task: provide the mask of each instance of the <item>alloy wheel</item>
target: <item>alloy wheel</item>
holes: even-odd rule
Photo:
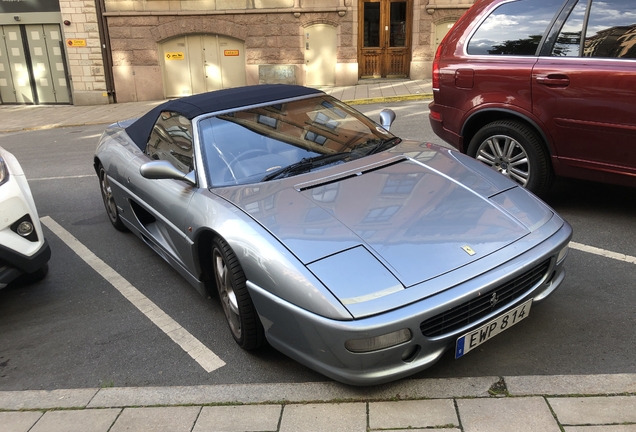
[[[101,186],[101,190],[106,209],[110,218],[114,223],[117,219],[117,209],[110,184],[104,169],[102,168],[100,172]]]
[[[476,159],[486,164],[516,182],[522,186],[526,186],[531,174],[531,167],[528,155],[522,145],[510,136],[502,135],[494,135],[482,142],[477,151]]]
[[[216,284],[224,311],[227,321],[234,336],[240,340],[242,331],[238,301],[234,290],[233,283],[227,264],[223,256],[219,250],[215,248],[213,252],[213,259],[215,272]]]

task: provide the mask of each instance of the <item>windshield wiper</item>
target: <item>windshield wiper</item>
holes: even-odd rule
[[[398,137],[394,137],[387,139],[375,139],[369,140],[359,145],[351,151],[354,152],[358,152],[363,151],[363,154],[365,156],[381,152],[397,145],[403,141]],[[367,151],[364,151],[368,147],[369,147]]]
[[[336,153],[325,154],[303,159],[264,176],[261,181],[266,182],[281,177],[286,177],[310,171],[313,169],[339,161],[345,160],[351,156],[351,152],[340,152]]]

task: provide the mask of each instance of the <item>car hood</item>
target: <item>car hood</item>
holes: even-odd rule
[[[515,242],[547,222],[553,215],[551,210],[528,192],[482,165],[457,153],[434,146],[423,147],[404,145],[393,154],[388,152],[304,175],[272,182],[215,190],[219,194],[243,210],[275,236],[311,270],[345,305],[349,302],[361,302],[411,287],[481,259]],[[348,278],[352,279],[350,284],[336,282]],[[418,152],[403,152],[412,148]]]

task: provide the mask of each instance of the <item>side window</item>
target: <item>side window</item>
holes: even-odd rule
[[[552,56],[567,57],[577,57],[580,55],[581,41],[581,37],[587,4],[587,0],[580,0],[574,8],[565,22],[557,38],[550,55]]]
[[[471,55],[499,55],[532,56],[536,55],[539,44],[547,28],[561,8],[563,2],[552,0],[521,0],[504,4],[495,9],[480,26],[474,34],[468,44],[467,53]]]
[[[165,160],[171,162],[176,168],[185,173],[192,171],[193,167],[193,156],[192,125],[190,120],[175,112],[162,112],[154,126],[146,149],[146,153],[151,159],[158,160]]]
[[[634,5],[634,0],[596,0],[592,2],[587,28],[583,52],[583,57],[620,58],[636,59],[636,9]]]

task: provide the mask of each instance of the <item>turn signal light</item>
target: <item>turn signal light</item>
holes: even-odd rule
[[[345,348],[350,351],[356,353],[363,353],[376,351],[396,346],[411,340],[412,334],[409,329],[403,329],[383,335],[369,338],[347,340],[345,343]]]

